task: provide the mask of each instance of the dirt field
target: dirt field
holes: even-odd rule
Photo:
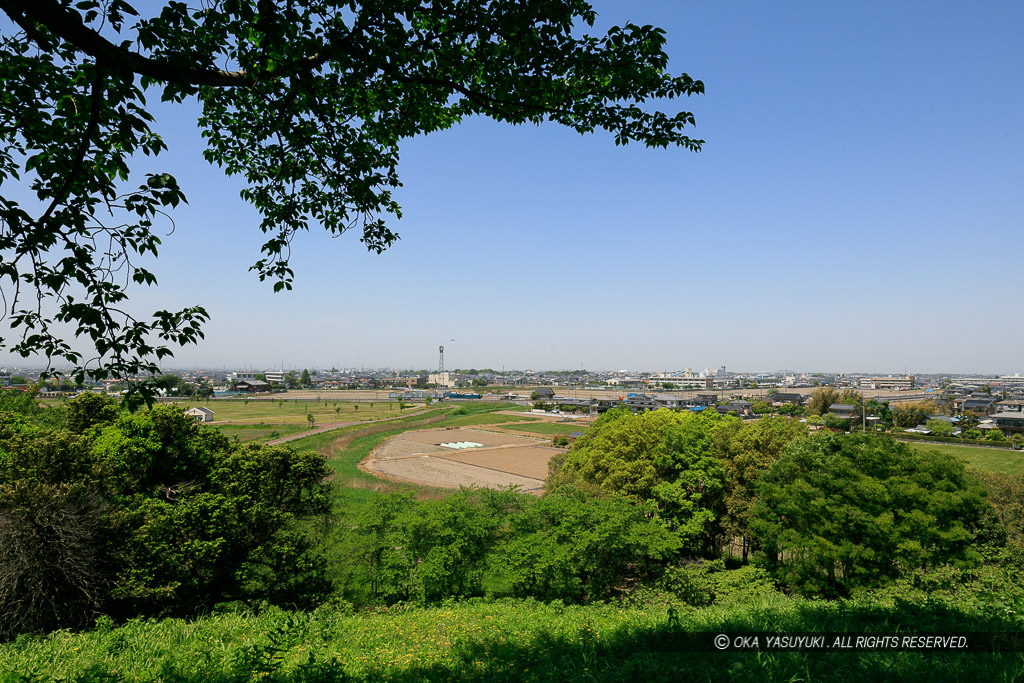
[[[391,439],[380,446],[362,464],[363,470],[392,478],[434,486],[455,488],[464,486],[471,487],[499,488],[511,485],[520,486],[523,491],[540,494],[550,458],[560,451],[547,445],[548,440],[473,429],[430,429],[407,432]],[[458,441],[466,441],[485,444],[481,447],[459,450],[443,447],[437,444]]]
[[[481,443],[486,447],[504,445],[531,445],[537,443],[537,439],[526,437],[502,434],[496,432],[462,428],[462,429],[423,430],[405,433],[399,437],[404,440],[422,444],[438,445],[444,443],[465,441]]]
[[[372,470],[394,478],[428,485],[452,488],[467,487],[500,488],[512,485],[519,485],[524,492],[540,494],[543,484],[542,479],[524,477],[513,474],[430,456],[415,457],[374,461]]]
[[[550,458],[560,451],[553,448],[519,447],[480,449],[473,449],[460,452],[456,455],[438,454],[436,457],[495,470],[521,476],[542,480],[547,477],[548,471],[547,463]]]

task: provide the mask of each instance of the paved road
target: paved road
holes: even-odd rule
[[[359,425],[371,425],[396,420],[429,412],[432,408],[425,408],[416,411],[392,417],[377,420],[328,423],[314,429],[265,442],[268,445],[278,445],[310,436],[350,426]]]

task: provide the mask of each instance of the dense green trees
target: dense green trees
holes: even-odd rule
[[[570,485],[605,495],[615,494],[654,503],[657,514],[674,530],[680,533],[686,546],[696,552],[713,544],[714,523],[721,508],[727,474],[722,463],[714,454],[715,432],[737,419],[721,416],[714,411],[680,413],[667,410],[648,411],[635,414],[625,408],[606,412],[574,444],[562,466],[547,482],[547,490],[556,492],[563,486]]]
[[[448,598],[481,595],[484,591],[483,580],[486,573],[515,596],[583,602],[611,597],[634,581],[654,577],[680,547],[679,536],[651,517],[650,505],[639,505],[620,497],[595,497],[564,486],[559,493],[537,498],[507,491],[465,490],[441,500],[415,501],[411,495],[397,494],[375,498],[352,521],[346,556],[351,584],[365,588],[372,600],[388,603],[400,601],[433,602]]]
[[[654,504],[657,514],[680,533],[689,552],[713,557],[723,546],[738,541],[745,557],[749,543],[747,521],[754,498],[753,483],[768,469],[788,442],[807,434],[806,427],[798,421],[782,418],[764,418],[750,423],[712,411],[680,413],[664,410],[633,414],[626,409],[607,412],[576,441],[564,460],[553,460],[547,489],[554,492],[567,483],[604,495],[614,493]]]
[[[897,407],[892,410],[892,419],[894,429],[908,429],[927,422],[930,413],[926,409],[914,404],[909,405]]]
[[[932,435],[942,437],[952,437],[955,430],[953,423],[945,420],[937,419],[930,419],[925,422],[925,427],[931,431]]]
[[[102,397],[87,395],[70,403],[59,428],[35,422],[32,415],[0,414],[0,609],[0,634],[82,624],[100,612],[118,615],[191,613],[228,600],[267,600],[287,604],[307,604],[328,590],[305,534],[296,526],[299,519],[327,511],[326,469],[322,457],[285,448],[234,444],[213,430],[202,428],[177,408],[161,406],[139,414],[121,413]]]
[[[751,511],[750,525],[771,569],[787,584],[805,591],[842,594],[857,586],[877,584],[896,577],[903,571],[946,563],[971,564],[981,559],[971,545],[985,512],[982,488],[965,474],[964,465],[955,458],[934,453],[920,453],[890,439],[863,435],[847,436],[825,433],[792,442],[756,485],[757,501]]]
[[[810,415],[826,415],[833,404],[850,404],[861,406],[863,402],[863,397],[861,393],[853,389],[845,389],[841,391],[833,387],[821,387],[814,390],[809,396],[805,405],[805,414]]]
[[[731,422],[717,435],[716,446],[718,457],[722,460],[726,473],[726,490],[723,509],[718,526],[722,543],[738,541],[743,561],[747,560],[751,542],[749,525],[750,509],[756,498],[755,486],[757,481],[772,465],[789,443],[808,434],[805,424],[795,420],[781,418],[777,419],[761,419],[755,422]]]

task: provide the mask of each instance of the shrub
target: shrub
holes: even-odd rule
[[[720,603],[741,602],[776,593],[775,583],[767,571],[760,567],[749,565],[727,571],[723,560],[704,560],[677,567],[669,567],[658,582],[658,587],[672,594],[686,604],[697,607]]]
[[[104,552],[104,538],[106,509],[99,495],[86,486],[19,481],[9,485],[0,485],[0,640],[6,640],[24,632],[40,632],[64,626],[82,627],[92,622],[104,602],[107,580]]]

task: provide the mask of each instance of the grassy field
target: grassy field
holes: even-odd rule
[[[446,423],[451,426],[463,426],[484,425],[525,422],[538,422],[542,418],[527,416],[516,416],[493,413],[485,413],[483,414],[462,416],[454,418]]]
[[[998,472],[1009,474],[1018,474],[1024,472],[1024,451],[1015,451],[1003,449],[924,443],[910,443],[911,448],[923,451],[934,451],[955,456],[966,462],[968,466],[982,470]]]
[[[398,416],[401,412],[398,403],[392,401],[370,402],[349,402],[326,399],[318,401],[299,401],[260,399],[221,399],[207,402],[193,401],[175,403],[186,409],[197,406],[206,407],[214,411],[214,423],[259,423],[280,425],[297,424],[307,424],[307,412],[312,413],[317,424],[337,422],[365,421]],[[406,406],[405,411],[423,408],[423,404],[416,404],[411,408]]]
[[[134,620],[118,627],[106,621],[87,633],[61,631],[0,646],[0,680],[177,681],[492,681],[677,681],[869,680],[873,681],[1016,680],[1024,666],[1022,653],[819,652],[756,652],[718,651],[711,645],[714,634],[753,631],[781,633],[886,633],[1004,631],[1013,627],[1005,620],[943,605],[843,604],[805,601],[778,595],[747,602],[699,609],[678,605],[679,629],[669,627],[666,605],[631,607],[616,605],[565,606],[560,603],[478,599],[428,608],[398,607],[355,613],[345,604],[328,605],[306,614],[270,608],[258,613],[230,612],[193,619]]]
[[[584,420],[578,423],[553,423],[547,422],[539,424],[526,424],[524,425],[516,424],[504,426],[505,429],[536,434],[556,436],[554,435],[566,435],[575,432],[584,431],[588,425]]]
[[[261,423],[257,424],[232,424],[214,425],[210,427],[230,437],[237,437],[240,442],[255,442],[260,443],[287,436],[304,432],[309,430],[308,424],[270,424]]]

